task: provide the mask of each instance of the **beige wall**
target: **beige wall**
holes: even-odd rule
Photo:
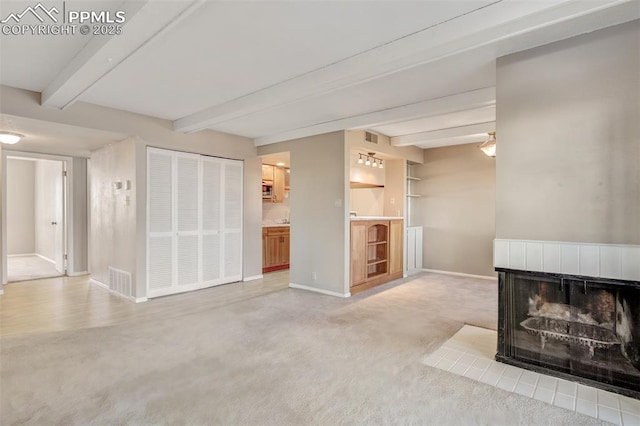
[[[412,220],[414,225],[423,227],[423,268],[430,269],[494,277],[493,264],[493,240],[495,236],[495,159],[486,156],[477,148],[476,144],[461,145],[424,150],[424,164],[414,166],[413,175],[422,179],[415,183],[415,193],[420,194],[421,198],[414,199],[412,210]]]
[[[356,211],[358,216],[383,216],[384,208],[385,188],[352,188],[350,191],[350,211]]]
[[[109,281],[108,266],[132,273],[133,285],[140,285],[136,272],[136,210],[137,200],[134,192],[138,184],[136,180],[136,140],[130,139],[125,141],[113,144],[92,153],[89,165],[90,208],[89,251],[90,271],[93,279],[105,284]],[[133,185],[131,190],[114,190],[112,184],[117,181],[124,182],[131,179]],[[126,195],[130,197],[129,205],[124,204]],[[134,294],[139,297],[139,293]]]
[[[7,251],[8,255],[35,253],[35,221],[34,217],[35,205],[35,161],[16,159],[7,159],[7,241]]]
[[[384,203],[383,216],[399,217],[404,216],[406,191],[406,160],[402,159],[393,159],[385,162],[385,178]]]
[[[290,282],[296,284],[343,295],[348,292],[348,270],[345,266],[348,261],[348,254],[346,250],[347,238],[349,195],[349,184],[348,180],[349,166],[348,150],[345,145],[344,132],[335,132],[258,147],[258,154],[263,155],[281,152],[290,152],[292,186],[294,190],[290,195],[291,242],[290,275]]]
[[[496,237],[502,238],[601,243],[640,244],[640,25],[636,21],[500,58],[497,63],[497,172]]]

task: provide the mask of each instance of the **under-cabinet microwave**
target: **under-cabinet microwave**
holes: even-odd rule
[[[271,199],[273,195],[273,185],[271,182],[263,181],[262,184],[262,198],[265,199]]]

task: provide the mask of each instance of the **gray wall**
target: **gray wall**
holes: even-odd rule
[[[503,238],[601,243],[640,244],[640,24],[636,21],[500,58],[497,63],[497,172],[496,237]]]
[[[35,167],[35,252],[55,262],[58,256],[63,250],[63,202],[63,180],[62,176],[63,166],[62,161],[37,160]],[[60,235],[60,239],[56,239],[56,235]],[[52,222],[57,222],[57,225],[52,225]]]
[[[423,268],[430,269],[494,277],[493,264],[493,240],[495,236],[495,159],[486,156],[477,148],[477,144],[461,145],[424,150],[424,164],[414,166],[413,175],[422,179],[414,184],[415,192],[423,196],[412,201],[412,221],[415,226],[423,226]]]
[[[88,193],[87,170],[87,158],[72,157],[73,179],[70,186],[70,190],[73,194],[73,210],[68,220],[72,222],[73,230],[73,240],[71,244],[73,251],[73,264],[68,266],[70,272],[77,273],[88,272]]]
[[[290,282],[296,284],[341,294],[348,293],[348,278],[345,274],[348,255],[346,251],[348,222],[349,190],[349,163],[348,150],[345,144],[344,132],[335,132],[269,145],[257,147],[259,155],[290,151],[291,171],[291,179],[296,185],[290,195],[291,244],[290,271]],[[315,272],[316,280],[312,279]]]
[[[7,230],[7,251],[8,255],[35,253],[35,221],[34,217],[35,207],[35,161],[16,159],[7,159]]]
[[[131,139],[113,144],[92,153],[89,165],[90,208],[89,245],[89,266],[92,278],[107,285],[109,280],[108,270],[109,266],[132,273],[132,280],[137,284],[136,275],[136,199],[134,192],[136,185],[136,140]],[[124,189],[114,190],[112,184],[117,181],[124,182],[131,179],[133,187],[128,192]],[[130,198],[129,206],[124,203],[127,194]]]

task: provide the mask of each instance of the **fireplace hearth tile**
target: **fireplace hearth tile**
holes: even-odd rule
[[[540,377],[540,374],[529,371],[524,371],[519,381],[524,384],[530,385],[534,387],[536,386]]]
[[[573,411],[575,410],[575,397],[573,397],[560,393],[556,393],[555,398],[553,404],[561,408],[564,408]]]
[[[620,396],[619,398],[621,410],[626,412],[640,416],[640,401],[624,396]]]
[[[535,386],[520,381],[516,386],[514,392],[519,394],[530,398],[534,396],[533,395],[535,391]]]
[[[603,390],[598,390],[598,405],[608,407],[616,410],[620,409],[619,403],[619,399],[617,395]]]
[[[548,403],[548,404],[552,404],[555,395],[555,391],[554,390],[542,387],[537,387],[533,397],[538,400]]]
[[[558,381],[557,392],[572,397],[576,397],[577,389],[576,383],[561,379]]]
[[[578,385],[577,394],[579,399],[583,399],[592,403],[597,404],[597,390],[594,388],[579,384]]]
[[[640,426],[640,415],[635,415],[624,411],[620,414],[622,414],[623,425],[626,426]]]
[[[622,425],[621,415],[620,411],[604,406],[598,406],[598,419],[606,421],[618,425]]]
[[[595,402],[582,399],[578,398],[576,401],[576,411],[583,414],[596,418],[597,418],[597,405]]]
[[[445,370],[458,375],[508,391],[566,409],[623,426],[640,426],[640,401],[613,393],[523,369],[494,361],[495,350],[489,351],[489,347],[496,347],[497,332],[466,325],[460,331],[430,355],[424,357],[422,362],[426,365]],[[451,345],[452,341],[465,343],[454,350]],[[478,351],[478,347],[485,348]]]

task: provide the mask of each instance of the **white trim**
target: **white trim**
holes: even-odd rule
[[[295,289],[305,290],[319,293],[323,294],[337,297],[346,298],[350,297],[351,295],[349,292],[344,294],[327,290],[320,289],[303,285],[293,283],[289,283],[289,287]]]
[[[135,303],[139,303],[146,302],[149,300],[146,297],[138,298],[132,296],[128,296],[117,292],[112,290],[105,284],[93,278],[90,278],[90,283],[95,284],[100,287],[106,290],[110,293],[114,295]]]
[[[244,278],[242,281],[245,282],[262,279],[263,278],[263,274],[259,274],[261,275],[256,275]]]
[[[423,268],[422,270],[423,272],[427,272],[447,275],[467,277],[474,278],[482,279],[486,280],[497,281],[497,277],[488,276],[464,273],[449,271],[430,269]]]
[[[81,271],[79,272],[68,272],[67,275],[69,277],[73,277],[87,275],[90,273],[87,271]]]
[[[1,284],[0,286],[0,295],[3,295],[4,293],[2,286]]]
[[[34,255],[44,260],[54,264],[55,266],[56,264],[57,263],[53,260],[42,255],[38,253],[34,253]]]

